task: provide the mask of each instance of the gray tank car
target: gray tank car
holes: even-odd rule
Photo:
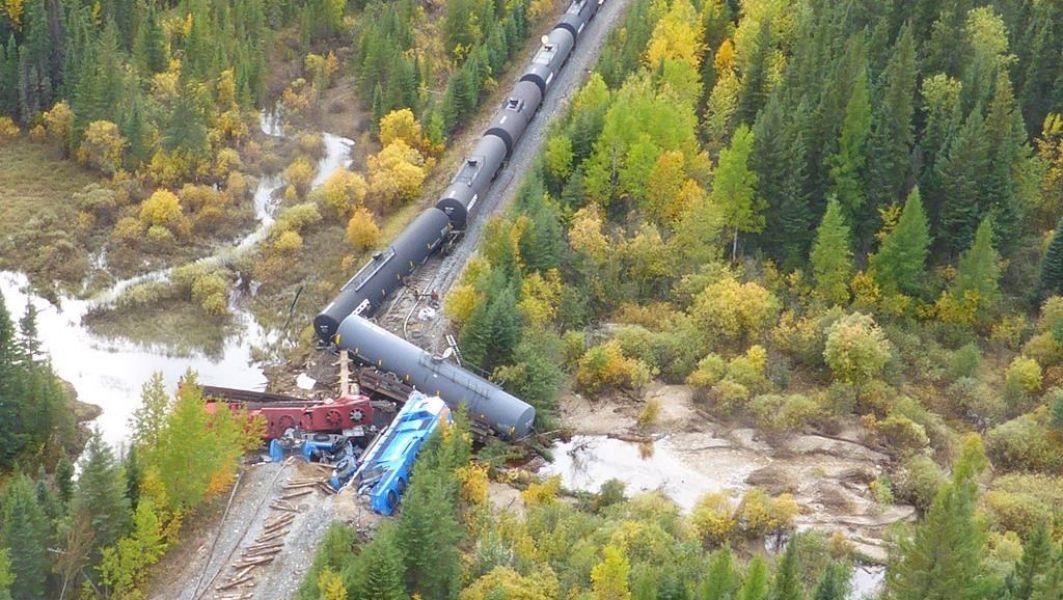
[[[337,297],[316,316],[313,324],[318,336],[325,341],[331,340],[343,319],[352,314],[371,316],[395,289],[442,245],[450,230],[450,218],[440,210],[434,208],[422,212],[395,240],[390,246],[376,253],[341,289]]]
[[[437,357],[394,335],[368,320],[352,314],[342,322],[335,337],[337,348],[350,352],[359,360],[395,374],[408,384],[427,394],[439,396],[451,407],[467,406],[470,418],[486,425],[503,438],[513,440],[527,435],[531,429],[535,415],[535,409],[489,381],[470,372],[453,363]]]

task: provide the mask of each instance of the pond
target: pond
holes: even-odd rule
[[[262,369],[254,363],[252,350],[269,342],[271,333],[258,324],[251,314],[239,306],[234,293],[229,302],[233,315],[222,350],[207,355],[201,352],[177,351],[167,343],[167,331],[158,331],[157,340],[149,344],[97,335],[84,326],[82,319],[92,306],[113,301],[124,291],[139,283],[168,280],[172,269],[162,269],[118,282],[105,291],[87,300],[62,296],[57,306],[30,292],[26,276],[16,272],[0,271],[0,291],[13,320],[19,319],[31,302],[38,311],[37,322],[42,349],[49,354],[57,374],[73,385],[81,401],[101,406],[103,412],[94,424],[100,428],[105,440],[112,445],[122,445],[127,438],[129,417],[139,405],[142,386],[154,372],[161,372],[170,391],[188,370],[197,371],[201,383],[248,389],[264,389],[266,382]],[[219,264],[236,253],[252,248],[265,237],[274,221],[278,192],[286,182],[279,175],[261,177],[254,193],[255,229],[213,255],[199,260],[199,264]],[[320,186],[335,168],[349,165],[352,140],[324,133],[325,154],[318,162],[313,187]],[[283,135],[279,117],[274,113],[264,113],[260,121],[263,133],[274,136]]]

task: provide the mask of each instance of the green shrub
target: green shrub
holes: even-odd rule
[[[956,350],[952,355],[948,373],[949,379],[954,381],[961,378],[968,377],[974,377],[977,373],[981,365],[982,356],[980,350],[976,344],[969,343]]]
[[[895,496],[899,500],[916,506],[920,511],[924,511],[929,507],[941,486],[947,482],[947,478],[943,470],[929,457],[922,455],[915,455],[903,462],[893,478]]]
[[[1005,470],[1028,470],[1049,473],[1063,473],[1063,446],[1050,435],[1046,426],[1047,411],[1044,407],[1033,412],[1004,423],[989,431],[986,438],[987,452],[994,465]]]

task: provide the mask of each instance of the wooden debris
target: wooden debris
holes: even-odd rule
[[[271,557],[281,552],[284,548],[278,547],[279,548],[263,549],[243,553],[243,557],[246,559],[254,559],[266,557]]]
[[[273,554],[268,556],[258,557],[252,557],[246,558],[234,564],[234,568],[243,569],[249,566],[254,566],[267,564],[273,561],[275,557]]]
[[[233,588],[248,582],[252,580],[253,576],[248,574],[238,579],[235,579],[229,582],[222,585],[218,586],[217,590],[225,590]]]
[[[287,520],[279,521],[268,526],[264,527],[264,533],[272,533],[277,530],[285,528],[291,525],[294,519],[289,519]],[[294,514],[290,516],[294,518]]]
[[[283,537],[287,535],[288,531],[287,529],[284,529],[273,532],[271,532],[256,539],[256,542],[261,543],[268,543]]]
[[[273,502],[270,506],[272,509],[290,512],[293,513],[297,513],[300,511],[292,505],[279,500]]]
[[[332,488],[330,484],[323,482],[319,482],[318,489],[323,492],[327,495],[333,495],[337,493],[335,489]]]
[[[291,523],[296,516],[292,514],[284,514],[268,519],[264,524],[264,529],[273,529],[278,525]]]
[[[322,481],[315,480],[311,481],[293,482],[284,486],[284,490],[289,490],[313,487],[320,485]]]
[[[301,489],[299,490],[287,492],[281,495],[281,499],[287,500],[307,495],[313,493],[313,489]]]

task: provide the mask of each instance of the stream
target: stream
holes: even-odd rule
[[[249,312],[237,305],[235,292],[231,293],[232,324],[226,328],[232,332],[225,341],[222,351],[211,356],[199,352],[178,356],[166,345],[166,331],[158,331],[158,342],[143,344],[120,338],[110,339],[92,333],[81,321],[91,307],[111,302],[132,286],[151,281],[166,281],[174,268],[168,268],[143,274],[117,282],[107,290],[87,300],[65,296],[60,298],[58,306],[30,292],[27,277],[19,272],[0,271],[0,291],[13,320],[20,318],[30,303],[37,309],[37,325],[42,349],[49,355],[57,375],[73,385],[80,401],[101,406],[102,414],[93,424],[99,427],[106,442],[118,447],[127,440],[129,417],[140,404],[141,388],[153,372],[161,372],[169,390],[174,390],[179,379],[189,370],[197,371],[200,383],[247,389],[264,389],[266,382],[262,369],[253,362],[252,349],[271,341],[272,332],[266,331]],[[256,226],[254,230],[212,255],[195,261],[205,265],[219,265],[262,242],[273,223],[278,204],[277,193],[285,183],[280,175],[268,175],[259,179],[253,198]],[[327,133],[322,133],[326,153],[318,162],[313,187],[320,186],[334,169],[350,165],[349,153],[354,141]],[[265,135],[283,136],[281,118],[275,113],[262,113],[259,126]]]

